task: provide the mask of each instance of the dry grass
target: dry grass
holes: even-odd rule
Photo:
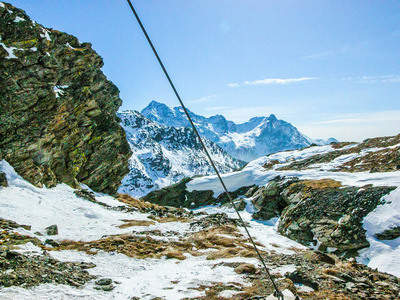
[[[160,223],[176,222],[187,223],[193,221],[193,219],[187,217],[181,216],[180,217],[173,214],[169,214],[162,216],[162,217],[150,215],[148,218],[156,221]]]
[[[117,194],[119,195],[115,198],[118,200],[132,207],[136,208],[140,210],[152,209],[161,210],[165,209],[164,207],[154,204],[138,199],[132,197],[126,194]]]
[[[128,220],[124,219],[120,221],[122,221],[126,223],[118,226],[118,227],[122,229],[122,228],[126,228],[136,226],[147,226],[154,225],[155,223],[154,221],[142,220]]]
[[[234,226],[225,225],[208,229],[194,233],[189,236],[178,241],[172,241],[168,242],[154,239],[149,236],[138,236],[126,234],[125,235],[111,236],[99,240],[88,242],[77,242],[69,240],[65,240],[59,243],[59,247],[51,248],[47,250],[77,250],[85,252],[89,254],[96,254],[99,249],[108,252],[116,252],[124,254],[130,257],[141,258],[159,258],[164,257],[182,260],[186,259],[185,253],[195,256],[200,256],[206,254],[201,250],[216,249],[207,255],[206,259],[213,259],[235,257],[255,257],[256,253]],[[136,220],[127,220],[128,225],[136,224]]]

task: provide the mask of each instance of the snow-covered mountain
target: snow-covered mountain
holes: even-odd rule
[[[189,112],[202,135],[222,148],[229,154],[238,159],[245,161],[250,161],[265,155],[281,151],[297,149],[311,145],[313,143],[320,144],[325,144],[323,140],[314,141],[305,136],[289,123],[278,119],[272,114],[268,117],[254,117],[247,122],[242,124],[236,124],[232,121],[226,120],[224,116],[220,115],[212,116],[208,118]],[[141,113],[148,118],[162,125],[176,127],[188,127],[191,125],[181,107],[170,108],[162,103],[152,101]],[[327,142],[337,141],[333,139]]]
[[[119,192],[123,193],[127,193],[136,197],[140,197],[152,190],[159,189],[177,182],[183,178],[214,173],[198,140],[195,136],[192,129],[185,127],[178,128],[161,125],[145,117],[138,112],[129,110],[117,114],[122,120],[121,124],[124,129],[133,154],[129,161],[130,167],[130,172],[123,180]],[[217,167],[221,173],[230,172],[243,166],[244,162],[231,157],[222,149],[211,141],[204,140],[208,149],[215,162]]]

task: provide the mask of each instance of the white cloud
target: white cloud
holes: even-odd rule
[[[290,78],[286,79],[276,78],[269,78],[260,80],[250,81],[246,81],[242,84],[235,83],[227,84],[227,86],[232,87],[248,86],[269,85],[283,85],[292,83],[297,82],[299,82],[311,80],[316,80],[319,78],[311,77],[302,77],[300,78]]]
[[[244,82],[244,85],[266,85],[277,84],[282,85],[291,83],[296,82],[306,81],[311,80],[315,80],[319,78],[309,77],[303,77],[301,78],[297,78],[283,79],[275,78],[269,79],[257,80],[250,82],[248,81]]]
[[[211,102],[215,101],[215,98],[219,97],[216,95],[212,95],[208,96],[205,96],[198,99],[192,100],[187,102],[190,103],[198,103]]]
[[[227,86],[232,88],[236,87],[240,87],[240,84],[236,83],[229,83],[231,84],[226,84]]]

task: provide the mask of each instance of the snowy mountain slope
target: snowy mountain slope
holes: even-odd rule
[[[383,197],[382,204],[364,218],[364,226],[370,246],[361,251],[358,260],[372,267],[400,277],[400,236],[392,240],[378,239],[376,235],[385,230],[400,227],[400,168],[398,163],[400,155],[400,135],[397,136],[371,139],[359,144],[316,146],[300,150],[288,151],[269,155],[250,162],[243,170],[233,173],[229,173],[222,176],[228,189],[232,192],[240,187],[253,185],[266,186],[268,182],[277,176],[296,177],[309,180],[332,179],[337,181],[346,186],[363,187],[367,185],[380,186],[392,186],[397,188],[388,195]],[[215,175],[200,178],[195,178],[187,184],[187,191],[213,190],[216,197],[224,191]]]
[[[191,226],[191,222],[202,224],[204,219],[218,220],[218,215],[227,214],[230,218],[237,217],[233,209],[206,207],[194,211],[194,214],[180,212],[181,223],[177,218],[167,221],[154,217],[162,211],[171,211],[160,207],[158,211],[143,203],[146,212],[118,201],[110,196],[95,193],[97,204],[77,196],[76,191],[64,184],[51,188],[38,188],[23,180],[4,159],[0,164],[0,171],[5,173],[9,187],[0,187],[0,226],[3,233],[0,237],[2,260],[0,281],[8,283],[0,287],[0,298],[8,300],[81,299],[95,300],[118,299],[200,299],[252,299],[254,294],[267,295],[273,291],[245,237],[243,228],[221,223],[204,228]],[[254,208],[250,204],[250,199],[245,199],[249,204],[241,214],[249,226],[249,230],[266,259],[267,265],[281,290],[288,288],[300,295],[302,299],[315,299],[315,291],[320,299],[332,299],[342,295],[360,300],[364,294],[396,299],[400,287],[397,278],[357,265],[351,264],[336,258],[336,264],[329,265],[329,270],[334,274],[355,274],[345,278],[346,282],[364,282],[375,276],[381,280],[354,292],[349,289],[341,289],[344,283],[325,275],[327,264],[314,258],[320,255],[293,241],[278,234],[275,222],[257,222],[250,216]],[[289,287],[286,275],[305,273],[318,283],[318,292],[309,285],[295,281]],[[36,268],[41,261],[47,266],[46,273],[35,273],[33,268],[25,269],[7,267],[19,262]],[[253,264],[256,268],[256,274],[239,273],[239,268],[245,264]],[[54,224],[58,225],[58,235],[46,235],[46,227]],[[67,274],[59,267],[74,264],[73,274]],[[74,278],[60,284],[53,279],[70,275]],[[83,266],[87,275],[85,280],[74,270]],[[29,273],[39,282],[30,286],[25,284],[32,282]],[[14,223],[8,228],[5,218],[24,225]],[[392,259],[391,263],[395,269],[399,260]],[[8,280],[18,278],[17,282]]]
[[[69,285],[44,280],[42,284],[28,288],[21,286],[0,287],[0,299],[34,299],[132,299],[136,297],[149,300],[157,297],[174,300],[206,296],[206,291],[201,286],[212,287],[216,282],[221,286],[217,292],[229,297],[242,291],[251,285],[243,274],[237,274],[232,266],[248,263],[260,266],[255,257],[237,257],[210,259],[206,258],[218,249],[198,249],[195,256],[188,253],[182,258],[166,257],[169,248],[182,238],[188,236],[196,236],[201,229],[192,229],[189,222],[171,222],[165,223],[149,218],[150,214],[136,211],[131,212],[121,211],[116,208],[126,205],[109,196],[95,193],[96,199],[107,206],[97,204],[78,197],[72,188],[64,184],[59,185],[52,189],[36,187],[21,178],[4,159],[0,164],[0,172],[5,172],[9,187],[0,187],[0,219],[10,219],[24,226],[7,231],[9,235],[28,236],[35,238],[48,247],[46,251],[30,242],[24,244],[19,237],[19,245],[12,246],[13,251],[33,260],[37,257],[44,257],[53,264],[53,268],[57,269],[58,262],[80,262],[92,267],[86,270],[97,278],[83,284],[78,284],[79,277]],[[81,241],[89,243],[99,240],[106,244],[108,238],[119,237],[114,243],[128,237],[126,241],[139,242],[142,237],[162,245],[171,245],[160,249],[164,254],[159,258],[140,258],[123,254],[117,250],[104,251],[100,249],[90,248],[90,254],[80,250],[63,250],[50,247],[48,239],[61,244],[65,238],[69,245]],[[273,226],[265,226],[250,220],[250,214],[245,218],[255,226],[249,230],[259,242],[264,243],[263,250],[273,250],[289,256],[297,253],[292,249],[305,250],[303,246],[277,234]],[[111,277],[113,289],[109,291],[102,291],[94,281]],[[154,225],[120,228],[126,219],[153,223]],[[236,242],[244,239],[239,232],[231,235],[227,231],[223,237]],[[285,270],[295,270],[293,265],[284,266],[280,268],[273,267],[270,272],[280,275]],[[50,236],[46,234],[46,227],[54,224],[58,226],[58,234]],[[12,275],[20,270],[8,269],[1,276]],[[3,246],[2,251],[8,251],[3,235],[0,237]],[[63,273],[56,270],[58,276]]]
[[[117,114],[122,119],[121,124],[124,129],[133,154],[129,161],[130,167],[130,172],[123,180],[118,192],[122,193],[127,193],[136,197],[140,197],[152,190],[159,189],[177,182],[185,177],[192,177],[196,175],[213,174],[213,170],[208,161],[206,156],[203,151],[199,142],[195,136],[192,129],[183,127],[176,128],[160,125],[147,118],[135,111],[125,111]],[[209,141],[205,140],[206,145],[215,162],[217,167],[221,173],[229,172],[242,167],[244,163],[231,157],[224,151],[220,147]]]
[[[245,161],[250,161],[267,154],[287,150],[302,148],[314,143],[320,144],[329,143],[337,140],[331,139],[324,141],[321,140],[315,141],[303,135],[293,126],[289,123],[282,120],[278,120],[273,114],[268,117],[255,117],[242,124],[235,124],[234,122],[226,120],[224,116],[218,115],[207,118],[188,111],[202,135],[211,141],[217,144],[232,156]],[[190,125],[183,111],[180,107],[170,108],[164,104],[154,101],[152,101],[147,107],[142,110],[142,114],[148,118],[160,124],[175,127],[189,127]]]

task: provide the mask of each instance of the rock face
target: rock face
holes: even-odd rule
[[[177,128],[160,125],[153,121],[145,117],[138,112],[129,110],[121,112],[117,114],[121,119],[121,125],[125,130],[133,154],[129,161],[130,173],[122,180],[122,185],[118,191],[121,193],[127,193],[135,197],[140,197],[146,195],[149,191],[160,189],[164,187],[178,182],[186,177],[192,177],[196,175],[214,174],[214,171],[207,158],[200,143],[191,128]],[[205,139],[204,141],[208,150],[214,161],[216,166],[221,173],[231,172],[243,166],[244,162],[238,160],[228,155],[225,151],[215,144]]]
[[[277,177],[268,183],[266,187],[260,188],[251,195],[253,204],[258,211],[253,214],[254,218],[266,220],[274,217],[281,216],[281,220],[278,225],[278,232],[306,246],[313,246],[319,250],[324,251],[328,250],[354,257],[358,250],[369,246],[363,226],[363,218],[381,204],[381,198],[396,188],[390,187],[378,187],[366,186],[362,188],[342,186],[339,182],[330,179],[316,180],[300,180],[293,178]]]
[[[142,197],[142,200],[159,205],[167,206],[191,208],[195,208],[208,205],[221,204],[221,205],[229,202],[229,200],[225,193],[220,194],[216,199],[213,195],[215,193],[211,190],[204,190],[198,191],[194,190],[190,192],[186,190],[186,184],[192,180],[189,178],[185,178],[178,183],[159,190],[153,191]],[[236,204],[237,200],[236,198],[245,194],[252,186],[240,188],[230,193],[230,195]]]
[[[77,38],[62,32],[46,28],[32,21],[24,12],[8,4],[0,5],[0,95],[1,99],[0,116],[0,159],[6,159],[21,176],[37,186],[45,185],[51,187],[63,182],[75,187],[79,182],[86,184],[96,191],[114,193],[117,189],[123,176],[129,171],[127,162],[131,154],[124,132],[120,126],[116,112],[121,103],[117,87],[107,79],[100,69],[103,65],[102,59],[91,47],[90,43],[80,43]]]

